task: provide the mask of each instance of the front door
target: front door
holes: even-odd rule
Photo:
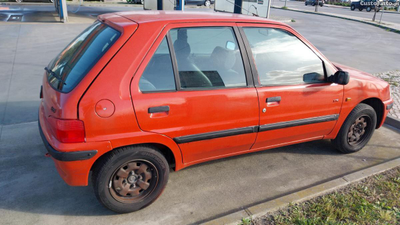
[[[140,128],[145,131],[159,133],[167,136],[174,140],[181,147],[184,163],[194,163],[249,150],[254,143],[256,138],[259,119],[259,110],[257,92],[252,83],[250,75],[246,76],[246,68],[240,49],[245,47],[238,44],[234,24],[218,24],[212,23],[200,26],[197,23],[169,25],[153,46],[144,62],[140,67],[132,82],[132,99]]]
[[[260,111],[260,131],[253,149],[278,146],[309,140],[321,139],[333,130],[339,115],[343,99],[343,86],[327,82],[327,75],[331,75],[334,71],[330,64],[324,61],[321,55],[315,51],[286,27],[258,27],[254,25],[250,27],[243,27],[242,32],[253,59],[253,70],[258,81],[257,89],[259,97]]]

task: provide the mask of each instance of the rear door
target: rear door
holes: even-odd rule
[[[260,25],[254,24],[240,28],[246,44],[252,59],[253,72],[256,76],[260,108],[260,129],[254,149],[281,145],[322,138],[333,130],[340,112],[343,98],[343,86],[327,82],[327,77],[335,72],[328,61],[324,61],[323,56],[306,44],[306,41],[293,33],[294,31],[284,26]]]
[[[244,47],[237,39],[234,24],[228,23],[219,24],[213,23],[205,24],[188,23],[170,25],[163,31],[139,69],[133,80],[131,88],[134,107],[141,130],[163,134],[173,139],[180,146],[185,163],[194,163],[233,154],[244,151],[249,150],[255,141],[259,118],[259,112],[257,92],[253,85],[246,59],[241,51]]]

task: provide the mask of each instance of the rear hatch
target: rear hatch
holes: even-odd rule
[[[54,137],[59,141],[57,137],[57,130],[61,123],[56,120],[78,120],[79,118],[77,107],[82,96],[90,85],[101,71],[118,51],[134,32],[137,28],[137,24],[127,19],[114,14],[100,16],[98,21],[95,22],[74,39],[57,57],[53,59],[45,69],[41,94],[42,100],[40,108],[40,115],[44,121],[40,124],[47,135],[48,140]],[[70,126],[72,124],[64,124],[64,128]],[[72,129],[76,129],[76,123],[74,123]]]

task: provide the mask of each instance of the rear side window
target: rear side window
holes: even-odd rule
[[[170,52],[166,38],[164,38],[160,45],[151,59],[144,72],[143,73],[139,82],[139,88],[142,92],[163,91],[169,91],[176,90],[175,81]]]
[[[235,35],[231,27],[193,27],[189,28],[180,28],[171,30],[170,33],[174,48],[179,74],[180,83],[182,89],[202,89],[213,88],[236,87],[243,87],[247,85],[243,62]]]
[[[120,35],[120,32],[98,21],[89,27],[67,46],[50,64],[47,69],[48,75],[48,81],[53,88],[62,92],[70,92],[90,70],[115,42]]]

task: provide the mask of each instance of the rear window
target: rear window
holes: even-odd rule
[[[70,92],[90,70],[96,63],[115,42],[120,35],[120,32],[98,21],[97,21],[89,27],[75,39],[50,63],[46,70],[47,70],[48,81],[53,88],[62,92]]]

